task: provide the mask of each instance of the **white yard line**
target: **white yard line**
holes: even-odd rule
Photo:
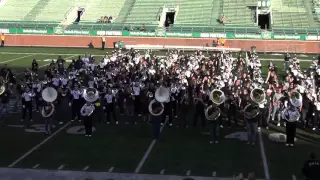
[[[0,52],[0,54],[16,54],[20,55],[18,54],[25,55],[62,55],[60,56],[65,55],[71,55],[76,56],[80,55],[81,56],[85,54],[86,53],[78,54],[69,54],[59,53],[61,54],[57,53],[28,53],[12,52]],[[258,58],[262,61],[282,61],[283,63],[284,59],[282,58]],[[301,62],[312,62],[312,60],[308,59],[300,59]],[[102,54],[91,54],[94,56],[105,56]]]
[[[190,176],[191,172],[191,170],[189,170],[186,172],[186,176]]]
[[[55,136],[69,125],[72,122],[69,122],[67,123],[56,131],[51,135],[45,139],[40,143],[35,146],[23,155],[8,166],[10,168],[14,167],[15,165],[24,159],[29,155],[39,148],[44,144],[49,141],[49,140]]]
[[[58,168],[58,170],[62,170],[65,166],[66,165],[60,165]]]
[[[0,64],[3,64],[9,62],[14,61],[25,58],[32,56],[33,55],[28,55],[20,57],[13,59],[9,60],[0,62]]]
[[[33,169],[35,169],[39,167],[41,165],[39,164],[35,164],[37,165],[33,166]]]
[[[270,180],[270,176],[269,169],[266,156],[264,145],[263,139],[261,133],[261,131],[258,132],[259,138],[260,150],[263,163],[263,164],[264,169],[265,177],[266,180]]]
[[[163,169],[160,171],[160,175],[163,175],[165,173],[165,169]]]
[[[213,173],[212,171],[212,176],[215,177],[216,177],[216,173],[217,174],[215,170]]]
[[[88,170],[90,166],[87,166],[83,168],[83,171],[87,171]]]
[[[149,146],[147,150],[142,158],[139,163],[135,170],[135,173],[139,173],[145,162],[154,146],[156,142],[156,140],[153,140]],[[160,129],[160,135],[163,129],[166,125],[167,124],[167,120],[166,120],[162,127]]]
[[[109,172],[113,172],[114,168],[115,167],[110,167],[108,171]]]

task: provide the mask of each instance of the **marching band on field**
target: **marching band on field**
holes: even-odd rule
[[[7,67],[1,69],[1,95],[3,99],[14,91],[14,83],[22,101],[22,121],[26,120],[28,111],[28,118],[32,122],[32,101],[34,101],[45,120],[47,134],[51,134],[51,124],[54,118],[61,124],[67,121],[64,116],[70,106],[72,113],[70,121],[83,120],[86,132],[85,136],[91,137],[93,120],[110,124],[113,120],[115,124],[128,123],[136,124],[140,118],[145,122],[153,124],[153,138],[158,138],[161,125],[176,126],[197,126],[199,118],[203,127],[209,124],[211,131],[211,143],[219,143],[219,129],[225,126],[244,126],[248,134],[248,144],[255,144],[257,131],[261,128],[269,128],[270,123],[274,122],[277,126],[285,126],[287,138],[286,146],[293,146],[295,134],[298,122],[302,124],[304,128],[319,129],[320,96],[319,92],[320,76],[320,60],[314,59],[307,70],[302,71],[298,57],[286,54],[283,67],[284,73],[282,81],[278,75],[279,68],[270,61],[266,79],[262,79],[262,67],[257,52],[239,52],[235,58],[234,53],[225,51],[217,51],[209,52],[209,57],[205,57],[203,52],[199,51],[189,54],[178,51],[174,51],[163,56],[152,55],[148,52],[141,54],[135,50],[114,50],[110,55],[106,54],[98,64],[94,56],[86,55],[75,60],[66,68],[64,59],[60,56],[47,67],[43,76],[39,72],[39,66],[36,60],[33,60],[31,69],[25,72],[23,82],[17,85],[11,70]],[[193,111],[192,122],[188,122],[189,113]],[[120,119],[119,114],[125,117]],[[104,113],[106,120],[102,119]],[[2,100],[3,105],[7,102]]]

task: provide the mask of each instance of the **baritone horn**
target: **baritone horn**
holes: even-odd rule
[[[244,109],[244,116],[248,119],[252,119],[259,115],[260,111],[259,109],[259,105],[265,103],[266,101],[266,97],[265,92],[264,90],[259,88],[254,88],[250,93],[250,98],[252,102],[247,105]]]
[[[206,108],[205,111],[205,116],[209,121],[213,121],[217,120],[218,116],[219,118],[221,114],[221,110],[218,106],[222,104],[226,99],[224,92],[218,89],[215,89],[211,91],[209,97],[213,104]]]
[[[57,89],[55,89],[51,87],[46,87],[48,88],[43,89],[41,93],[42,97],[42,98],[45,102],[49,103],[51,107],[49,109],[48,106],[43,106],[41,110],[41,115],[44,117],[49,117],[54,113],[55,109],[55,108],[52,102],[54,102],[57,98],[58,94],[56,90]]]
[[[156,116],[157,116],[161,115],[164,111],[164,105],[163,103],[168,101],[170,97],[170,93],[168,89],[164,87],[160,87],[156,90],[155,95],[155,99],[152,100],[149,104],[148,109],[151,115]]]

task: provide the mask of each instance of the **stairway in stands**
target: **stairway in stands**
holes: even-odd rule
[[[48,4],[51,0],[40,0],[32,9],[23,19],[23,20],[28,21],[30,21],[35,20],[35,19],[40,13]]]

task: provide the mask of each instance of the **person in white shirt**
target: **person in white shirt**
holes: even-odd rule
[[[80,111],[84,121],[85,131],[85,136],[90,137],[92,136],[92,117],[94,110],[95,112],[95,107],[92,103],[87,101],[86,104],[83,105]]]
[[[32,121],[32,99],[35,95],[35,94],[31,92],[29,87],[27,85],[24,93],[22,93],[22,109],[23,107],[22,117],[21,121],[24,121],[26,116],[26,112],[28,111],[29,115],[29,120]]]
[[[74,121],[77,117],[79,121],[81,121],[80,117],[81,117],[80,113],[81,105],[81,100],[83,92],[79,89],[78,85],[75,85],[74,89],[70,92],[71,94],[70,99],[71,97],[69,104],[69,106],[72,106],[72,116],[71,121]]]
[[[116,124],[118,124],[118,121],[116,117],[115,108],[115,102],[114,104],[115,98],[113,94],[112,95],[112,91],[113,90],[109,89],[107,90],[107,94],[104,96],[105,102],[103,109],[104,109],[106,114],[106,118],[107,124],[110,124],[110,115],[112,114],[114,121],[115,119]]]

